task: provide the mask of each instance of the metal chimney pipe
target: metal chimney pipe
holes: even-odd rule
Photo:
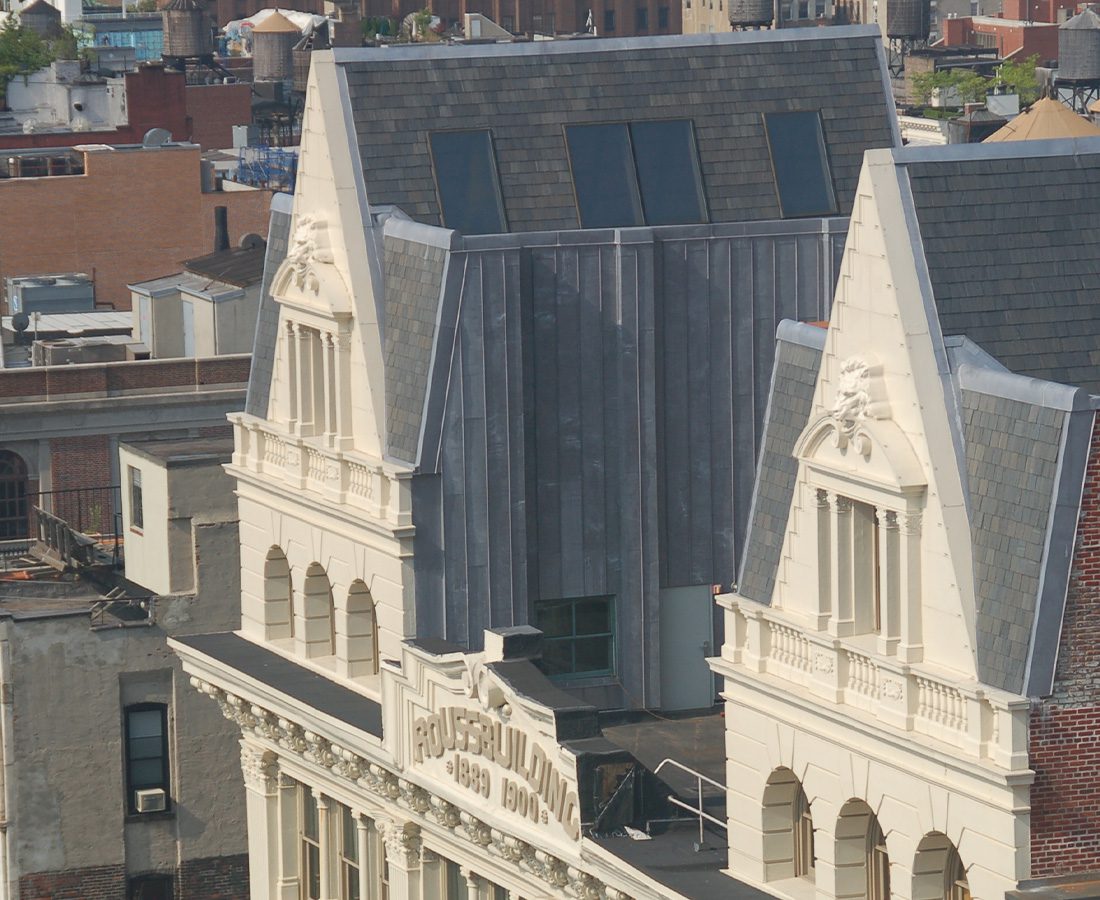
[[[228,208],[225,206],[216,206],[214,210],[215,222],[215,228],[214,251],[217,252],[228,250],[230,246],[228,226]]]

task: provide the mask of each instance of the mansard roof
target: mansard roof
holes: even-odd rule
[[[982,683],[1036,697],[1050,691],[1072,557],[1074,535],[1100,377],[1100,254],[1093,236],[1100,225],[1100,140],[892,151],[913,233],[917,238],[917,272],[945,339],[942,351],[958,416],[959,440],[971,533],[977,612],[977,665]],[[739,575],[739,593],[764,603],[771,600],[797,472],[792,448],[809,419],[822,342],[815,328],[783,322],[779,338],[746,548]]]
[[[762,113],[819,109],[840,215],[849,215],[864,149],[898,144],[892,101],[883,77],[881,37],[874,28],[857,26],[826,29],[462,46],[422,45],[332,51],[344,76],[370,203],[396,205],[419,223],[442,225],[428,136],[435,131],[491,129],[507,230],[526,233],[579,227],[563,125],[680,119],[693,120],[707,210],[712,223],[776,219],[781,217]]]

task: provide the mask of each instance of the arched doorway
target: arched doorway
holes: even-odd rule
[[[874,813],[864,801],[854,799],[847,802],[841,809],[836,828],[836,860],[837,878],[848,884],[865,886],[863,892],[845,894],[852,900],[863,898],[867,900],[887,900],[890,896],[890,878],[889,859],[884,834]]]
[[[10,451],[0,450],[0,540],[17,540],[29,537],[29,509],[28,490],[29,482],[26,464],[20,456]]]
[[[784,878],[809,876],[813,874],[815,859],[813,822],[807,797],[795,774],[789,769],[781,767],[773,771],[767,781],[763,797],[763,819],[765,879],[769,881]]]
[[[918,846],[913,869],[913,900],[970,900],[970,891],[965,867],[955,846],[944,833],[932,832],[924,836]]]

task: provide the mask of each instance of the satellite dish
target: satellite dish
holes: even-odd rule
[[[142,145],[143,148],[152,148],[161,147],[170,142],[172,138],[171,134],[168,130],[161,128],[152,128],[143,136]]]
[[[30,324],[30,319],[27,313],[23,312],[17,312],[12,317],[12,326],[16,332],[22,332],[26,331]]]
[[[240,248],[247,250],[251,250],[264,247],[267,243],[261,236],[255,233],[246,233],[240,240]]]

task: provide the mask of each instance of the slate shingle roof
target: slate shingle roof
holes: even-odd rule
[[[973,555],[978,606],[977,633],[979,676],[984,683],[1015,692],[1022,691],[1041,578],[1050,514],[1057,486],[1059,451],[1066,420],[1066,411],[962,389],[959,394],[964,436],[971,508]]]
[[[787,32],[693,36],[456,47],[417,47],[335,51],[347,81],[370,202],[397,205],[418,222],[441,225],[427,136],[433,130],[491,128],[509,231],[516,232],[576,229],[578,222],[562,126],[571,123],[690,118],[694,121],[704,186],[712,223],[780,218],[762,119],[764,111],[820,110],[841,215],[849,215],[864,148],[892,145],[891,114],[879,63],[880,39],[873,29],[854,27]]]
[[[975,146],[955,151],[951,160],[937,161],[928,153],[900,151],[895,156],[907,169],[939,318],[944,335],[964,334],[1014,372],[1100,392],[1100,199],[1100,139],[1070,142],[1030,142],[1026,145]],[[1066,153],[1067,145],[1083,152]]]
[[[385,348],[388,449],[391,454],[406,461],[416,461],[428,376],[430,370],[442,281],[447,252],[444,248],[422,244],[387,235],[384,240],[385,301]]]
[[[739,581],[739,592],[744,596],[767,604],[771,600],[798,469],[797,462],[792,454],[795,443],[806,426],[812,405],[826,330],[814,326],[797,324],[786,321],[780,326],[769,402],[766,417],[747,540]]]

